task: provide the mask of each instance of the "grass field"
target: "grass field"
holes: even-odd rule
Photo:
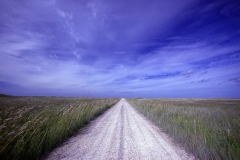
[[[229,159],[240,160],[240,99],[143,99],[139,98],[137,99],[127,99],[133,106],[160,127],[163,131],[171,136],[174,140],[174,141],[183,146],[190,152],[200,159]]]
[[[54,147],[71,135],[77,130],[82,127],[91,120],[119,101],[119,99],[92,99],[45,97],[15,97],[1,96],[0,99],[0,160],[11,159],[38,159],[42,155],[49,152]]]

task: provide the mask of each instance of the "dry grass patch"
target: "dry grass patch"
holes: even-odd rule
[[[183,145],[187,150],[191,152],[200,159],[233,159],[240,160],[240,99],[142,99],[138,99],[127,99],[134,107],[159,126],[162,130],[170,135],[177,142]]]
[[[40,155],[48,152],[55,146],[64,140],[95,117],[119,101],[119,99],[92,99],[70,98],[44,97],[0,97],[0,155],[1,159],[38,159]]]

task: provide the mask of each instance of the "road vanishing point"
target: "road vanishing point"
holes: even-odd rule
[[[108,110],[102,115],[93,121],[88,125],[79,131],[76,135],[72,137],[45,157],[46,160],[107,160],[109,159],[126,160],[130,159],[135,160],[148,160],[183,160],[194,159],[193,156],[185,152],[185,150],[180,147],[175,145],[172,140],[157,127],[131,106],[125,99],[121,99],[119,102]]]

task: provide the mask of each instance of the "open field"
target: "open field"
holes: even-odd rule
[[[133,106],[160,127],[164,132],[168,134],[178,143],[185,147],[190,152],[200,159],[240,159],[240,99],[144,99],[138,98],[140,99],[127,99]]]
[[[50,97],[2,97],[0,99],[0,155],[1,159],[38,159],[40,155],[47,153],[54,147],[71,135],[78,129],[82,127],[95,117],[111,106],[119,101],[119,99],[91,99]]]

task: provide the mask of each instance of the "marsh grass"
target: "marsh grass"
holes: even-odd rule
[[[185,147],[190,152],[200,159],[230,159],[239,160],[240,158],[240,99],[127,99],[133,106],[160,127],[164,132],[168,134],[178,143]]]
[[[40,156],[50,151],[54,147],[71,135],[77,130],[82,127],[95,117],[100,114],[118,101],[118,99],[92,99],[68,98],[46,97],[0,97],[0,159],[39,159]]]

